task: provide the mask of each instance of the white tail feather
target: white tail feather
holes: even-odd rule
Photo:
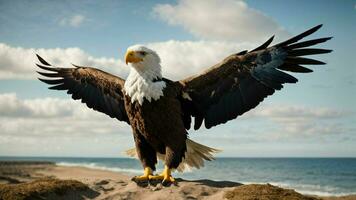
[[[187,171],[185,170],[190,170],[194,167],[198,169],[204,166],[204,160],[210,161],[215,159],[214,158],[213,153],[217,153],[222,151],[220,150],[203,145],[195,142],[187,138],[186,143],[187,149],[185,153],[185,156],[180,164],[177,168],[176,170],[180,172]],[[128,156],[137,158],[137,155],[136,148],[133,148],[128,150],[127,149],[126,153]],[[158,152],[157,157],[158,159],[164,161],[165,159],[165,154],[159,154]]]

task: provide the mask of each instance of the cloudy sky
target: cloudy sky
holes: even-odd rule
[[[328,63],[326,66],[313,66],[314,73],[294,75],[299,79],[298,84],[286,85],[284,89],[266,100],[256,109],[233,121],[209,130],[190,131],[190,137],[199,142],[225,150],[219,156],[257,157],[284,156],[303,156],[313,157],[356,156],[356,63],[355,59],[356,35],[356,0],[323,0],[307,1],[293,0],[286,2],[282,0],[265,1],[251,0],[244,1],[232,0],[220,1],[216,0],[146,1],[68,1],[16,0],[12,1],[0,0],[0,156],[75,156],[120,157],[125,156],[122,152],[134,145],[130,127],[103,114],[90,110],[80,103],[71,99],[65,92],[51,91],[42,83],[36,79],[35,52],[41,55],[57,66],[67,67],[72,63],[97,67],[125,78],[129,69],[123,62],[124,54],[128,46],[139,43],[156,50],[161,55],[164,76],[174,80],[178,80],[212,65],[231,53],[255,47],[272,35],[276,35],[276,42],[286,39],[320,23],[324,24],[323,28],[310,38],[334,36],[333,40],[320,46],[335,50],[330,54],[315,57]]]

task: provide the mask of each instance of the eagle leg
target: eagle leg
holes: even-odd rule
[[[151,180],[158,180],[162,181],[163,186],[164,185],[168,185],[172,183],[175,183],[175,179],[172,177],[171,172],[172,170],[166,165],[164,170],[161,174],[157,175],[150,175],[149,178]]]
[[[153,170],[149,167],[145,167],[144,172],[144,174],[140,176],[136,176],[132,178],[132,181],[139,182],[149,181],[149,177],[153,175]]]

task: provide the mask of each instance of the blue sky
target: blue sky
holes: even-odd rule
[[[319,46],[335,50],[330,54],[315,57],[328,63],[327,65],[312,67],[314,74],[294,74],[300,81],[294,85],[286,85],[284,89],[270,97],[257,109],[240,118],[210,130],[190,131],[191,137],[199,142],[224,149],[222,156],[356,156],[356,123],[354,103],[356,99],[356,63],[355,59],[356,31],[354,24],[356,17],[356,1],[317,0],[313,1],[259,1],[251,0],[239,2],[231,0],[218,1],[100,1],[5,1],[0,1],[0,129],[0,155],[90,156],[123,156],[121,152],[134,145],[129,127],[88,109],[71,99],[64,93],[47,90],[45,86],[35,79],[34,53],[39,53],[57,65],[65,65],[72,63],[83,65],[92,65],[125,77],[129,69],[121,62],[127,47],[136,43],[144,44],[156,50],[162,58],[163,71],[168,77],[176,80],[200,71],[220,60],[231,53],[258,45],[275,33],[277,42],[321,23],[325,26],[310,38],[334,36],[333,40]],[[63,121],[65,128],[54,121]],[[42,151],[41,145],[46,147],[46,152]]]

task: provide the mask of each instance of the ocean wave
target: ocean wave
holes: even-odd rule
[[[55,164],[59,166],[80,167],[84,167],[93,169],[97,169],[110,171],[117,172],[126,172],[134,174],[140,174],[144,171],[141,169],[124,168],[114,167],[110,167],[99,165],[96,163],[77,163],[63,162],[59,162]]]

